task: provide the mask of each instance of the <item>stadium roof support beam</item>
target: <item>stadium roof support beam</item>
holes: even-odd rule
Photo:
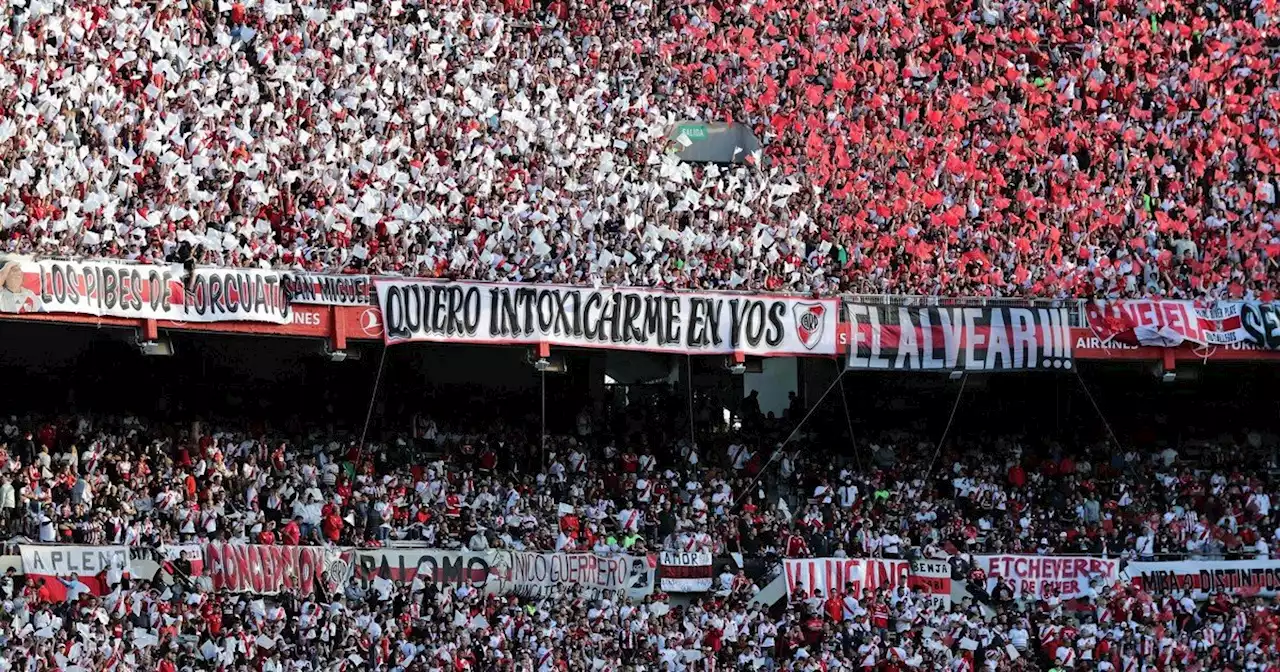
[[[347,325],[345,321],[340,319],[335,306],[327,306],[332,316],[331,323],[331,330],[330,339],[333,351],[342,351],[346,349],[347,343]]]

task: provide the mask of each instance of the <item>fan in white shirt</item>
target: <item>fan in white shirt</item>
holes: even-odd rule
[[[887,556],[896,556],[900,554],[900,546],[902,542],[902,538],[894,532],[890,531],[881,535],[881,544],[883,553]]]
[[[855,504],[859,494],[859,490],[857,486],[846,480],[837,490],[841,507],[846,508],[850,508]]]
[[[1154,556],[1154,536],[1148,532],[1136,539],[1135,549],[1138,556],[1145,559],[1152,559]]]
[[[1010,644],[1019,651],[1025,651],[1029,644],[1029,632],[1021,623],[1011,628],[1008,632]]]

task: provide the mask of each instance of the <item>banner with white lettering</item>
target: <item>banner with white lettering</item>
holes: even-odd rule
[[[1097,587],[1113,585],[1119,578],[1119,560],[1088,557],[1065,557],[1009,555],[983,555],[974,557],[976,566],[984,571],[988,578],[988,591],[994,588],[997,577],[1003,577],[1010,585],[1017,596],[1029,595],[1040,600],[1056,594],[1063,599],[1073,599],[1089,594],[1091,583],[1096,582]]]
[[[629,597],[640,599],[652,593],[655,587],[654,566],[648,557],[627,555],[602,556],[586,553],[544,553],[505,551],[496,551],[492,562],[498,582],[496,593],[501,594],[517,594],[528,597],[546,597],[555,592],[579,586],[589,596],[596,597],[607,591],[620,592]]]
[[[845,308],[849,322],[848,367],[853,369],[941,371],[950,370],[977,371],[1007,371],[1037,369],[1070,369],[1073,365],[1069,312],[1066,308],[962,307],[906,307],[848,303]]]
[[[0,255],[0,313],[57,313],[194,322],[245,321],[284,324],[290,319],[289,303],[285,296],[278,273],[253,269],[196,269],[185,279],[180,267],[132,264],[105,261],[83,262],[46,260],[36,261],[19,257]]]
[[[326,556],[324,547],[253,545],[249,544],[208,543],[203,545],[205,574],[211,580],[213,589],[260,594],[288,592],[300,595],[311,595],[322,585],[318,582],[326,570]]]
[[[1206,304],[1182,300],[1122,300],[1091,302],[1086,311],[1090,329],[1106,344],[1139,345],[1173,347],[1186,343],[1207,347],[1267,350],[1280,350],[1280,304],[1238,301],[1217,301]]]
[[[807,558],[803,559],[785,559],[784,564],[789,598],[801,594],[805,599],[813,596],[819,589],[825,599],[834,593],[838,598],[849,594],[860,600],[868,590],[874,592],[884,588],[891,590],[900,585],[907,585],[910,565],[907,560],[832,558]]]
[[[911,560],[908,578],[908,586],[913,590],[919,589],[926,596],[933,607],[948,612],[952,603],[952,584],[950,564],[944,560]]]
[[[282,272],[281,283],[287,298],[292,304],[305,304],[351,306],[371,305],[372,300],[373,285],[370,277],[365,275],[333,275],[292,272]]]
[[[1210,561],[1129,562],[1125,570],[1130,579],[1147,591],[1155,593],[1164,593],[1176,590],[1187,592],[1197,599],[1202,599],[1212,592],[1223,591],[1238,596],[1247,597],[1259,595],[1270,597],[1280,594],[1280,560],[1260,559],[1256,560]]]
[[[713,581],[713,561],[711,553],[706,551],[687,552],[663,551],[660,556],[661,590],[665,592],[705,592],[711,590]]]
[[[386,344],[418,341],[508,344],[546,343],[550,345],[700,354],[797,355],[834,355],[839,305],[836,299],[810,299],[782,296],[579,287],[506,283],[443,282],[378,279],[375,286],[383,317]]]
[[[131,561],[128,546],[87,546],[31,545],[21,544],[19,548],[23,571],[30,585],[40,586],[52,601],[63,601],[80,594],[105,595],[111,591],[112,586],[131,573]]]

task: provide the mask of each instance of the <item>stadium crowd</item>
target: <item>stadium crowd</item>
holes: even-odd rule
[[[10,253],[467,278],[832,292],[1065,296],[1224,296],[1272,299],[1280,254],[1276,223],[1277,109],[1277,12],[1273,0],[1190,2],[1185,0],[834,2],[813,6],[794,0],[605,3],[558,0],[343,2],[16,0],[8,4],[0,44],[0,221]],[[680,163],[673,151],[690,139],[667,131],[683,120],[747,123],[763,144],[726,165]]]
[[[0,14],[0,213],[7,253],[437,277],[789,291],[1045,296],[1275,297],[1280,251],[1276,204],[1280,61],[1275,0],[1063,0],[1042,4],[998,0],[663,2],[157,0],[11,0]],[[482,423],[434,408],[402,431],[373,435],[326,426],[286,429],[243,421],[76,414],[0,418],[0,532],[31,542],[147,546],[217,540],[270,545],[381,546],[406,540],[442,549],[588,551],[603,555],[695,549],[766,564],[797,557],[946,558],[974,587],[949,609],[908,588],[753,602],[767,580],[718,566],[713,591],[690,602],[659,592],[640,597],[562,586],[539,596],[490,595],[469,585],[324,585],[313,595],[231,595],[168,565],[155,576],[108,576],[102,592],[69,575],[58,590],[10,570],[0,580],[0,672],[554,670],[694,672],[704,670],[1098,670],[1104,672],[1280,672],[1280,604],[1256,594],[1150,592],[1128,581],[1091,583],[1078,600],[1036,599],[986,579],[966,561],[977,553],[1084,554],[1127,559],[1280,557],[1280,516],[1271,516],[1277,436],[1259,432],[1181,441],[1153,451],[992,430],[937,440],[906,430],[861,432],[838,460],[820,428],[791,434],[802,408],[773,420],[744,402],[732,430],[671,432],[684,401],[581,410],[571,429],[545,437],[497,419]],[[682,163],[677,155],[698,122],[747,123],[763,145],[721,164]]]
[[[612,595],[582,595],[576,589],[540,598],[500,598],[469,587],[399,587],[383,594],[353,586],[336,595],[265,598],[212,593],[184,580],[167,584],[125,579],[105,596],[80,595],[73,601],[50,603],[32,586],[17,588],[11,576],[0,583],[6,609],[0,620],[0,670],[161,670],[326,670],[504,670],[549,672],[553,670],[732,670],[1028,670],[1171,671],[1246,670],[1272,672],[1280,666],[1276,641],[1280,612],[1265,600],[1217,596],[1198,605],[1173,595],[1159,599],[1131,586],[1104,587],[1074,610],[1044,604],[963,602],[949,610],[939,610],[905,589],[871,595],[793,602],[772,612],[749,601],[749,589],[728,589],[682,606],[671,606],[660,593],[641,602]]]
[[[962,438],[938,455],[936,473],[929,470],[936,446],[904,432],[874,435],[846,460],[817,459],[820,436],[807,434],[776,450],[795,417],[770,420],[744,403],[739,430],[700,434],[697,441],[652,431],[667,408],[656,402],[577,417],[571,433],[549,437],[545,459],[538,442],[500,425],[451,424],[451,416],[414,418],[412,430],[359,447],[357,436],[327,429],[296,437],[256,428],[104,416],[12,417],[1,423],[0,512],[9,532],[44,542],[145,545],[215,539],[264,544],[334,544],[372,546],[399,539],[425,541],[434,547],[648,552],[698,549],[762,558],[814,556],[954,558],[961,569],[969,552],[1084,553],[1141,560],[1167,556],[1268,557],[1280,534],[1271,511],[1274,435],[1259,433],[1217,439],[1143,454],[1009,436]],[[469,586],[403,585],[372,590],[356,581],[325,595],[235,596],[183,577],[131,577],[104,596],[93,596],[66,578],[68,602],[10,573],[0,584],[6,603],[0,622],[0,669],[216,670],[525,670],[914,669],[1278,670],[1280,611],[1263,598],[1219,595],[1200,603],[1181,593],[1149,594],[1132,585],[1094,583],[1080,600],[1032,600],[995,588],[946,610],[907,590],[786,600],[773,609],[750,602],[759,585],[724,567],[711,594],[691,604],[675,604],[661,592],[639,599],[572,589],[536,597],[495,597]]]
[[[1022,436],[969,436],[952,441],[940,455],[922,438],[900,431],[861,437],[852,456],[833,462],[815,432],[778,447],[789,422],[746,416],[742,429],[689,438],[651,429],[670,408],[659,401],[594,414],[584,408],[571,434],[548,436],[545,455],[539,438],[512,426],[477,434],[474,425],[451,423],[448,417],[417,416],[410,431],[372,441],[361,450],[357,435],[320,427],[292,437],[261,427],[178,426],[134,417],[13,417],[0,423],[0,515],[9,532],[45,542],[147,545],[229,539],[248,543],[374,545],[391,540],[422,541],[439,548],[589,551],[600,553],[702,550],[751,556],[945,557],[957,553],[1073,553],[1142,559],[1183,554],[1206,557],[1273,557],[1280,530],[1272,505],[1275,436],[1259,432],[1184,446],[1146,455],[1097,445],[1069,446]],[[1234,441],[1231,463],[1220,463],[1223,441]]]

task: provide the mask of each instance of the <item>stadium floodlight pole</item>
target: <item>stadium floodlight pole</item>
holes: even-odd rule
[[[805,415],[780,445],[774,451],[767,462],[763,465],[757,474],[743,491],[734,501],[731,509],[736,509],[741,502],[765,473],[774,460],[782,454],[787,444],[796,436],[800,429],[822,403],[834,387],[840,383],[848,369],[844,368]]]

